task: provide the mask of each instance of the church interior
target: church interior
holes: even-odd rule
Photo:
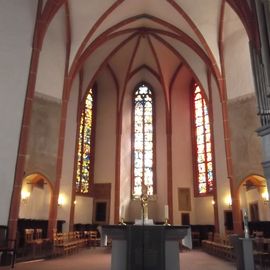
[[[269,199],[270,171],[270,2],[266,0],[47,0],[1,0],[0,5],[0,126],[0,231],[5,229],[9,239],[16,240],[17,258],[25,256],[28,231],[33,242],[40,231],[43,245],[52,245],[57,233],[96,231],[98,226],[118,224],[133,224],[143,217],[155,224],[189,225],[194,235],[194,246],[202,244],[210,232],[224,239],[231,234],[244,235],[244,219],[246,214],[250,236],[260,235],[264,240],[270,238],[270,203]],[[147,196],[147,210],[142,204],[142,195]],[[35,253],[40,243],[35,241]]]

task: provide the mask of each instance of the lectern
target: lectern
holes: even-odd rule
[[[111,270],[180,270],[179,259],[179,241],[183,239],[187,233],[188,229],[188,226],[164,226],[158,225],[150,226],[130,225],[126,226],[118,225],[106,225],[102,227],[102,233],[105,234],[112,239],[112,251]]]

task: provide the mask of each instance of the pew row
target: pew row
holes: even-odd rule
[[[227,238],[226,239],[216,238],[212,239],[214,240],[203,240],[202,243],[202,249],[206,252],[212,255],[220,257],[228,260],[233,261],[235,260],[234,256],[233,247]]]

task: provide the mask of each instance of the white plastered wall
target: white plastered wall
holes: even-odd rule
[[[131,200],[131,107],[132,93],[132,89],[141,78],[138,74],[132,78],[132,82],[129,82],[127,86],[127,90],[123,104],[122,113],[122,124],[121,143],[120,156],[121,154],[120,163],[120,214],[125,220],[134,221],[134,219],[140,217],[140,210],[138,210],[138,207],[133,207]]]
[[[0,3],[0,31],[1,35],[0,50],[0,80],[1,84],[0,99],[0,109],[1,107],[0,122],[1,129],[0,136],[0,184],[1,188],[0,195],[0,225],[6,225],[8,221],[9,209],[13,185],[19,139],[26,90],[32,49],[32,44],[36,13],[37,4],[37,0],[24,0],[26,1],[15,0],[11,1],[7,0],[2,0]]]
[[[159,56],[158,59],[161,69],[161,71],[164,83],[166,90],[166,96],[168,99],[169,95],[168,91],[170,83],[170,82],[172,75],[176,69],[179,64],[179,59],[174,55],[172,51],[171,51],[162,43],[153,38],[154,39],[151,39],[156,53],[158,51]],[[154,55],[152,58],[154,59]]]
[[[205,91],[207,96],[208,96],[207,75],[206,71],[207,69],[205,64],[201,58],[196,54],[195,54],[193,50],[185,44],[174,39],[170,37],[165,37],[164,35],[164,39],[168,44],[172,45],[183,58],[196,75],[201,85]]]
[[[123,95],[125,81],[126,79],[126,73],[128,72],[129,68],[129,64],[131,60],[136,44],[138,38],[134,38],[131,40],[122,47],[121,48],[110,60],[110,65],[111,67],[114,71],[117,78],[118,83],[120,92],[120,95]]]
[[[93,198],[80,196],[76,196],[76,201],[74,219],[74,224],[80,223],[81,224],[88,224],[92,223],[93,204]]]
[[[224,38],[223,42],[224,46],[224,57],[225,71],[227,94],[229,100],[241,96],[256,92],[254,91],[254,86],[249,47],[249,42],[248,37],[243,25],[239,18],[231,8],[226,4],[224,23]]]
[[[208,44],[207,44],[211,50],[219,67],[219,52],[217,40],[218,40],[218,28],[220,17],[220,13],[222,2],[221,0],[206,0],[202,1],[198,0],[196,1],[176,0],[176,1],[190,17],[200,32],[206,40]],[[208,15],[211,14],[211,16]]]
[[[204,225],[214,225],[214,214],[212,202],[212,197],[210,196],[206,196],[208,197],[198,197],[194,199],[194,210],[195,220],[195,224]]]
[[[64,78],[65,65],[66,53],[66,39],[65,35],[66,31],[65,26],[65,14],[63,6],[57,13],[50,24],[44,39],[43,45],[40,54],[40,58],[38,67],[36,87],[36,91],[43,94],[61,99],[62,97]]]
[[[83,90],[82,97],[84,96],[88,86],[94,76],[95,76],[99,69],[106,59],[106,57],[114,51],[120,43],[128,37],[128,34],[120,36],[113,38],[110,42],[106,42],[101,45],[94,50],[92,54],[88,57],[84,64],[84,68],[83,68],[85,76],[83,82]],[[123,76],[123,74],[120,75]]]
[[[82,43],[84,38],[97,21],[102,15],[114,2],[113,0],[100,1],[98,0],[77,0],[75,1],[69,1],[70,10],[70,14],[72,34],[71,59],[70,64],[72,63],[81,43]],[[89,40],[93,41],[93,38]],[[98,27],[97,31],[100,29]]]
[[[189,212],[191,224],[194,224],[195,220],[194,210],[193,181],[192,148],[190,116],[190,90],[191,75],[185,66],[179,73],[175,81],[171,96],[172,106],[172,167],[173,189],[173,214],[174,218],[173,223],[178,225],[182,223],[181,218],[181,211],[179,211],[178,202],[178,188],[189,188],[191,197],[191,211],[182,211],[185,212]]]
[[[224,210],[229,210],[229,206],[226,202],[227,197],[230,196],[230,185],[229,180],[227,177],[226,156],[224,137],[223,121],[221,104],[217,85],[214,79],[212,77],[212,94],[213,114],[214,118],[213,121],[213,125],[215,153],[215,160],[216,182],[218,203],[219,223],[220,229],[220,233],[223,234],[225,230],[224,225]]]
[[[115,188],[115,176],[116,154],[116,145],[117,105],[117,94],[115,86],[112,77],[107,69],[105,69],[97,80],[98,84],[97,89],[97,112],[96,127],[95,150],[95,162],[94,181],[96,184],[107,183],[111,183],[111,194],[109,222],[112,224],[114,221],[114,210]]]
[[[156,221],[164,221],[164,206],[168,204],[168,200],[167,196],[168,192],[167,181],[168,183],[167,164],[167,159],[168,161],[167,154],[167,143],[166,120],[166,108],[165,95],[161,85],[156,81],[153,76],[146,76],[149,77],[149,83],[153,86],[156,100],[155,103],[156,116],[155,120],[156,130],[156,165],[157,197],[157,201],[155,207],[155,216],[151,217]]]
[[[259,204],[258,205],[259,215],[259,220],[262,221],[270,221],[270,216],[269,205],[263,201],[260,188],[255,188],[248,190],[247,191],[246,186],[242,185],[239,190],[240,202],[240,209],[247,209],[248,211],[249,220],[251,220],[250,205],[250,204],[255,203]]]
[[[32,219],[39,219],[48,220],[49,216],[49,212],[51,197],[52,194],[51,189],[48,183],[46,181],[43,187],[37,187],[39,186],[34,184],[30,184],[31,181],[26,178],[25,178],[23,182],[22,189],[25,192],[29,192],[30,196],[27,198],[21,201],[20,205],[19,218]]]

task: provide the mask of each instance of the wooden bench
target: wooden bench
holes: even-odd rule
[[[25,229],[24,234],[24,247],[23,252],[24,256],[28,255],[29,251],[31,252],[31,255],[34,259],[38,254],[39,256],[42,254],[42,250],[45,244],[50,242],[50,239],[48,238],[43,238],[43,230],[40,228],[35,228],[37,229],[28,228],[30,229]]]
[[[227,238],[223,238],[223,239],[215,235],[213,240],[203,240],[202,242],[202,246],[203,250],[212,255],[220,257],[228,260],[233,261],[234,259],[233,247]]]
[[[90,247],[95,247],[100,246],[100,238],[98,234],[98,231],[96,230],[88,230],[90,231],[85,231],[83,232],[84,236],[87,240],[87,245]]]
[[[8,227],[6,226],[0,225],[0,253],[2,253],[1,259],[1,263],[5,264],[5,257],[8,262],[8,256],[11,252],[11,267],[14,268],[15,261],[16,257],[16,240],[14,240],[8,239]]]
[[[82,237],[81,233],[76,231],[76,232],[59,233],[55,233],[53,237],[54,249],[54,254],[57,255],[66,255],[78,250],[81,247],[85,246],[87,243],[87,239]]]

